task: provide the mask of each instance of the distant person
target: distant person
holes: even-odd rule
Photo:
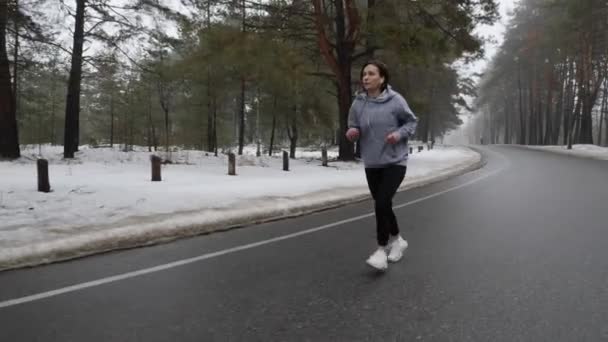
[[[417,124],[417,119],[404,98],[389,86],[389,73],[386,65],[379,61],[369,61],[362,67],[360,75],[363,91],[358,93],[350,108],[346,137],[352,142],[358,140],[364,165],[368,185],[375,204],[376,227],[378,248],[366,261],[370,266],[380,270],[385,270],[388,266],[388,261],[395,262],[399,261],[408,245],[406,241],[401,237],[398,224],[392,208],[392,200],[405,176],[408,156],[408,139],[414,135]]]

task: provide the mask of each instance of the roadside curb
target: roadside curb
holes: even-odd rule
[[[293,197],[264,197],[264,203],[257,206],[255,211],[243,214],[242,208],[251,208],[253,200],[237,204],[229,209],[224,208],[208,209],[201,211],[178,212],[166,215],[130,218],[120,226],[100,226],[97,231],[82,235],[0,251],[0,271],[17,268],[34,266],[73,259],[95,254],[165,243],[179,239],[228,230],[322,211],[370,199],[367,187],[343,188],[337,196],[334,190],[324,190]],[[483,164],[483,159],[477,151],[467,148],[471,152],[475,154],[472,158],[429,176],[407,178],[398,191],[404,191],[442,181],[480,168]],[[188,215],[191,224],[172,224],[170,219],[176,215]],[[207,222],[203,224],[198,223],[203,217]]]

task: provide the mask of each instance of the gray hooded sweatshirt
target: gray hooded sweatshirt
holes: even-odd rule
[[[404,98],[388,86],[377,98],[369,97],[366,92],[358,93],[350,108],[348,122],[349,128],[357,128],[360,132],[359,141],[362,159],[366,168],[380,168],[392,165],[401,165],[406,166],[408,157],[408,139],[414,135],[417,125],[417,119]],[[385,141],[386,135],[396,131],[400,133],[400,141],[393,145]]]

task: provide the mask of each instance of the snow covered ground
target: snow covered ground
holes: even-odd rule
[[[244,156],[237,156],[237,176],[227,176],[227,156],[214,157],[199,151],[179,151],[171,153],[172,164],[162,165],[162,182],[150,182],[150,153],[143,149],[132,152],[122,152],[118,149],[82,147],[74,161],[62,160],[62,147],[38,146],[23,149],[21,160],[0,162],[0,269],[61,259],[112,249],[146,244],[284,216],[296,215],[365,198],[368,194],[362,163],[330,162],[329,167],[321,167],[320,152],[301,149],[297,151],[298,160],[290,160],[290,172],[283,172],[281,155],[255,157],[255,147],[247,148]],[[438,146],[434,150],[411,154],[403,189],[413,187],[457,174],[478,164],[481,156],[465,147]],[[608,148],[591,145],[574,145],[571,151],[562,146],[525,146],[529,148],[598,159],[608,160]],[[39,156],[48,159],[52,193],[37,193],[36,160]],[[338,154],[335,150],[329,152],[330,159]]]
[[[603,160],[608,160],[608,147],[602,147],[595,145],[573,145],[571,150],[568,150],[566,146],[526,146],[527,148],[539,150],[543,150],[558,153],[569,155],[598,159]]]
[[[237,156],[237,176],[228,176],[227,155],[215,156],[198,151],[178,151],[171,154],[174,163],[162,166],[162,182],[151,182],[150,153],[143,149],[135,152],[121,152],[119,148],[92,148],[84,146],[73,161],[62,160],[62,147],[42,146],[41,151],[38,146],[23,149],[21,159],[11,162],[0,162],[0,269],[21,264],[34,264],[46,260],[55,260],[117,248],[153,243],[181,236],[186,236],[266,219],[298,214],[363,198],[368,194],[362,163],[330,162],[329,167],[321,167],[320,151],[297,150],[297,160],[290,160],[290,172],[282,171],[282,159],[278,156],[256,158],[254,147],[248,148],[244,156]],[[437,146],[434,150],[411,154],[404,189],[458,173],[479,163],[480,155],[466,148]],[[36,160],[39,156],[48,159],[52,193],[37,193]],[[337,151],[329,151],[330,158],[337,156]]]

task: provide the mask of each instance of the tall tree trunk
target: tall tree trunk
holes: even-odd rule
[[[295,84],[295,88],[293,114],[292,118],[287,117],[286,120],[287,128],[287,132],[290,142],[290,158],[295,160],[295,155],[297,142],[298,138],[297,119],[300,114],[300,99],[299,95],[298,82],[296,78]]]
[[[123,153],[128,151],[128,127],[129,113],[128,111],[124,111],[122,117],[121,124],[122,122],[121,129],[121,135],[120,140],[123,146],[122,149]]]
[[[238,134],[238,155],[242,155],[243,151],[245,134],[245,103],[246,83],[246,79],[243,73],[241,76],[241,86],[239,115]],[[247,15],[246,2],[245,0],[241,0],[241,29],[243,41],[246,45],[246,19]]]
[[[163,106],[164,117],[165,129],[165,152],[169,153],[170,147],[170,124],[169,111],[168,107]],[[171,157],[167,156],[168,160]]]
[[[52,65],[52,74],[50,95],[51,105],[50,113],[51,121],[51,136],[50,140],[52,145],[56,145],[60,142],[57,141],[57,127],[56,118],[57,112],[56,114],[58,103],[56,93],[57,92],[58,74],[57,67],[56,58],[53,58]]]
[[[537,131],[536,128],[535,114],[534,103],[534,83],[533,79],[529,85],[528,94],[528,111],[529,109],[528,124],[529,129],[528,132],[528,145],[537,145],[536,136]]]
[[[19,55],[19,17],[16,15],[14,19],[14,43],[15,45],[13,57],[13,94],[15,98],[14,104],[15,106],[15,115],[18,116],[19,114],[19,86],[19,65],[18,67]],[[15,4],[15,12],[17,13],[19,10],[19,4],[18,0],[14,0]]]
[[[594,75],[593,64],[593,59],[592,52],[593,48],[590,36],[590,33],[584,33],[581,42],[583,47],[580,56],[581,63],[579,70],[581,73],[581,82],[584,86],[580,88],[581,92],[579,93],[583,99],[580,120],[580,128],[576,141],[582,144],[593,144],[593,140],[592,129],[593,129],[592,110],[595,103],[596,95],[596,86],[595,78],[600,76]]]
[[[246,81],[244,76],[242,76],[241,79],[240,105],[239,112],[239,121],[238,144],[238,155],[242,155],[243,153],[244,142],[245,132],[245,99],[246,85]]]
[[[518,71],[518,87],[519,109],[520,127],[518,140],[518,144],[525,145],[526,141],[526,134],[525,115],[523,99],[523,93],[521,77],[521,66],[519,62],[517,63]]]
[[[297,116],[294,116],[291,121],[292,121],[291,125],[291,129],[288,129],[288,133],[290,141],[290,155],[289,155],[291,159],[295,159],[296,157],[296,150],[298,137]]]
[[[580,96],[577,96],[575,108],[571,116],[571,122],[568,129],[569,134],[568,135],[568,149],[572,148],[573,141],[577,141],[578,135],[579,120],[581,109],[581,100]]]
[[[511,115],[511,107],[509,99],[506,95],[504,99],[505,100],[504,111],[504,132],[503,143],[506,144],[510,144],[511,142],[511,122],[512,120],[510,119]]]
[[[574,107],[574,103],[576,95],[576,84],[574,74],[574,61],[571,59],[569,63],[566,92],[564,108],[564,118],[563,122],[564,130],[564,144],[567,144],[570,149],[571,143],[571,130],[573,123]]]
[[[353,144],[344,136],[347,128],[348,114],[352,99],[351,88],[351,73],[352,59],[355,45],[358,40],[360,25],[360,20],[354,0],[333,1],[335,14],[334,19],[334,25],[329,27],[335,27],[335,33],[326,31],[327,16],[325,2],[320,0],[312,0],[319,47],[323,57],[335,76],[338,98],[338,103],[339,115],[338,119],[340,132],[339,137],[339,159],[344,160],[354,160],[354,155]],[[336,37],[335,45],[329,41],[329,37]],[[346,25],[347,21],[349,26],[347,31]]]
[[[581,103],[584,101],[580,100],[582,101],[578,101],[574,115],[574,122],[575,124],[573,129],[574,135],[573,143],[579,143],[580,136],[581,118],[582,107]]]
[[[15,108],[15,100],[11,84],[10,68],[8,58],[6,46],[6,29],[8,14],[7,1],[0,1],[0,158],[4,158],[15,159],[20,157],[20,152],[18,134],[18,129]]]
[[[346,31],[344,5],[342,1],[335,1],[334,4],[336,12],[336,34],[337,57],[340,70],[338,83],[339,105],[340,118],[339,122],[341,131],[339,151],[340,159],[345,160],[354,160],[354,153],[353,144],[345,138],[345,133],[348,127],[348,113],[351,105],[352,97],[351,88],[352,48],[350,42],[345,39]]]
[[[543,119],[542,100],[543,98],[542,93],[543,95],[541,80],[542,76],[541,75],[541,70],[537,71],[536,88],[536,114],[537,136],[537,144],[540,145],[544,142],[543,126],[544,124]]]
[[[64,137],[64,158],[74,158],[74,153],[78,151],[79,139],[79,120],[80,98],[82,71],[82,58],[84,38],[84,20],[86,0],[77,0],[76,17],[74,34],[73,39],[73,44],[70,74],[68,84],[68,89],[66,103],[65,128]]]
[[[214,93],[213,98],[213,138],[214,154],[217,158],[218,154],[218,146],[217,127],[217,113],[218,109],[217,104],[217,94]]]
[[[148,152],[152,152],[152,146],[151,135],[152,137],[151,128],[149,124],[148,124],[146,132],[147,132],[147,139]]]
[[[606,131],[604,135],[604,145],[602,146],[608,147],[608,80],[607,80],[605,85],[604,92],[604,97],[605,105],[603,111],[604,122],[604,126]]]
[[[435,88],[435,82],[431,81],[431,85],[429,91],[429,107],[428,114],[426,117],[425,129],[423,133],[424,135],[422,141],[426,143],[427,142],[434,139],[433,132],[433,120],[435,108],[434,103],[436,89]],[[431,75],[433,75],[433,70],[430,70]]]
[[[130,151],[133,151],[133,148],[135,144],[135,114],[130,112],[129,116],[130,120],[129,121],[129,135]],[[132,97],[129,97],[129,102],[133,102]],[[129,108],[133,108],[133,104],[132,103],[129,107]]]
[[[212,101],[211,85],[210,76],[210,71],[208,68],[207,73],[207,151],[212,153],[215,149],[213,137],[214,122],[213,118]]]
[[[548,89],[546,110],[545,119],[545,133],[543,143],[545,145],[550,145],[553,135],[553,119],[554,115],[552,115],[553,103],[554,81],[552,71],[549,76],[548,85]]]
[[[602,140],[604,119],[606,114],[607,98],[607,90],[608,89],[604,88],[603,94],[600,107],[600,114],[598,126],[598,134],[597,143],[598,145],[602,145]]]
[[[261,154],[261,144],[260,123],[260,101],[261,97],[260,88],[259,85],[256,90],[256,122],[255,137],[255,141],[257,148],[256,152],[256,156],[260,156]]]
[[[559,94],[556,103],[553,129],[551,141],[551,145],[557,145],[559,140],[562,119],[564,106],[564,89],[567,84],[566,79],[566,75],[567,69],[565,63],[563,63],[560,69],[559,74],[559,79],[557,83],[559,86]]]
[[[114,102],[114,96],[113,91],[110,95],[110,147],[113,147],[114,143],[114,123],[115,119]]]
[[[571,140],[573,144],[578,144],[580,137],[581,119],[581,115],[585,101],[585,93],[584,89],[585,85],[584,75],[581,71],[578,74],[579,83],[578,81],[577,92],[576,103],[574,115],[574,120],[573,137]]]
[[[277,98],[275,94],[274,98],[273,115],[273,117],[271,130],[271,134],[269,146],[269,156],[272,156],[274,144],[276,127],[276,118],[277,102]]]
[[[155,127],[152,115],[153,110],[152,109],[152,100],[153,96],[152,92],[152,88],[150,85],[149,90],[149,95],[150,93],[148,104],[148,116],[149,138],[149,148],[150,152],[151,150],[152,145],[154,147],[154,151],[157,151],[158,147],[158,146]]]
[[[533,91],[531,86],[528,90],[528,123],[528,145],[536,145],[536,127],[534,124],[534,114],[533,95],[534,97]]]
[[[37,117],[37,124],[36,141],[38,144],[39,151],[39,155],[41,155],[42,154],[41,149],[42,151],[43,136],[42,132],[43,128],[42,129],[43,123],[43,110],[39,107],[42,107],[38,104],[36,105],[35,106],[34,113]]]
[[[162,72],[157,80],[157,85],[159,97],[159,103],[163,111],[164,115],[165,141],[165,145],[166,159],[171,160],[170,147],[171,124],[170,117],[170,111],[172,104],[172,92],[170,83],[171,81]],[[160,57],[160,61],[164,66],[163,59],[163,53],[161,50]]]
[[[215,152],[214,137],[214,125],[212,108],[211,71],[211,64],[207,63],[206,75],[207,97],[207,152]],[[206,6],[206,22],[207,30],[210,30],[211,26],[210,20],[211,16],[211,1],[207,1]]]
[[[132,115],[129,111],[125,111],[124,114],[124,138],[123,142],[124,146],[123,151],[128,152],[126,151],[130,151],[130,136]],[[127,100],[127,107],[130,108],[129,103],[130,101]]]
[[[56,106],[57,106],[55,97],[56,89],[56,79],[54,74],[53,76],[51,88],[51,98],[50,96],[51,102],[51,135],[50,140],[52,145],[56,145]]]
[[[590,98],[590,94],[586,94],[583,99],[582,109],[580,116],[580,128],[578,131],[579,133],[577,139],[578,143],[583,144],[593,144],[592,130],[593,122],[592,115],[593,103]]]

